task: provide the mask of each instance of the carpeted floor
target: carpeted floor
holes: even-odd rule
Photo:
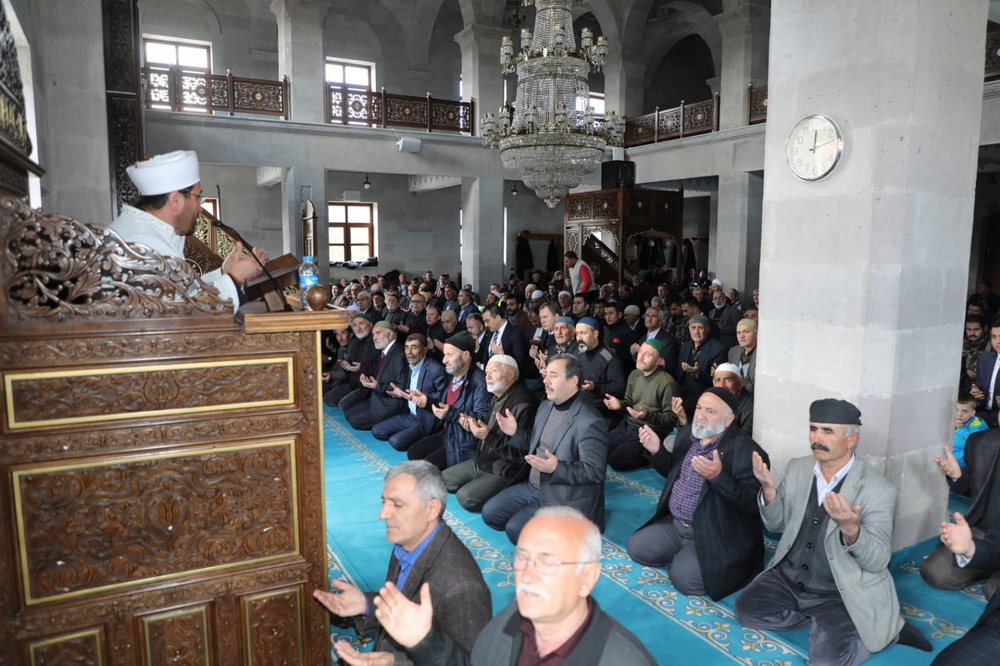
[[[604,537],[602,577],[593,594],[605,609],[636,634],[661,664],[718,664],[729,663],[779,665],[807,664],[807,631],[763,633],[742,628],[733,615],[734,594],[716,603],[706,597],[688,597],[674,590],[665,571],[636,565],[627,557],[624,546],[627,536],[648,519],[654,509],[662,486],[662,477],[650,469],[624,474],[608,471],[606,487],[608,525]],[[383,474],[406,456],[365,432],[352,431],[339,409],[325,408],[325,484],[330,578],[343,576],[364,589],[375,590],[383,584],[391,548],[384,539],[384,526],[378,517]],[[907,620],[919,628],[932,643],[936,653],[927,653],[896,645],[877,654],[869,663],[880,666],[929,664],[935,654],[970,628],[985,606],[981,585],[959,593],[929,589],[917,572],[921,561],[937,544],[929,540],[893,555],[892,567],[903,612]],[[503,534],[486,526],[479,515],[467,512],[451,496],[445,520],[480,562],[486,581],[492,588],[494,610],[500,610],[513,599],[513,573],[507,556],[514,549]],[[334,628],[332,638],[359,641],[353,631]],[[952,501],[958,511],[965,508],[960,498]]]

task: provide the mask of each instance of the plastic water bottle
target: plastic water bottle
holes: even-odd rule
[[[303,260],[298,271],[298,276],[300,295],[300,310],[311,310],[306,297],[308,290],[319,283],[318,267],[315,262],[313,256],[303,256]]]

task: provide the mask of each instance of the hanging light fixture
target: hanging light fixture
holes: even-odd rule
[[[365,178],[362,185],[365,190],[369,190],[371,187],[371,182],[370,182],[368,174],[366,172]]]
[[[511,187],[510,194],[513,196],[517,196],[519,192],[518,191],[516,184],[516,182],[514,182]]]
[[[506,104],[497,115],[489,113],[481,120],[485,145],[498,148],[505,168],[520,175],[520,179],[551,207],[555,207],[583,178],[600,164],[606,146],[621,146],[626,122],[615,111],[609,112],[603,122],[596,122],[590,102],[588,76],[591,71],[601,71],[608,52],[607,40],[600,35],[595,43],[591,30],[584,27],[578,49],[573,33],[571,8],[574,3],[585,4],[586,0],[522,0],[523,6],[536,5],[535,30],[521,29],[521,52],[515,56],[511,37],[503,36],[501,48],[501,67],[505,74],[517,72],[518,82],[515,106]]]

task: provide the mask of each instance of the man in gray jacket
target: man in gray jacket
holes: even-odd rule
[[[652,666],[655,660],[636,637],[601,609],[590,593],[600,576],[601,537],[597,527],[577,510],[563,506],[541,508],[522,530],[513,561],[517,591],[515,601],[489,622],[476,639],[470,655],[444,632],[432,626],[434,593],[427,584],[422,587],[418,605],[387,583],[375,600],[375,613],[384,628],[407,652],[415,664],[442,666],[507,666],[514,663],[539,663],[550,658],[559,663],[581,666]]]
[[[761,484],[759,506],[764,525],[769,531],[783,533],[771,563],[744,590],[735,603],[736,618],[746,627],[761,630],[789,630],[810,626],[809,655],[812,663],[852,665],[866,661],[871,655],[896,642],[904,625],[889,566],[894,512],[898,491],[872,466],[854,455],[861,426],[859,409],[844,400],[826,399],[811,403],[809,437],[813,456],[791,460],[779,487],[758,454],[753,454],[754,473]]]

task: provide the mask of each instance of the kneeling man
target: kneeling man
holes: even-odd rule
[[[737,617],[745,627],[761,630],[789,630],[810,626],[809,659],[816,664],[859,664],[898,640],[903,624],[893,580],[888,568],[897,491],[875,468],[855,455],[861,425],[859,409],[847,401],[823,398],[810,405],[809,440],[813,456],[791,460],[779,488],[760,456],[754,455],[754,472],[761,484],[760,512],[767,530],[783,533],[769,567],[747,586],[734,605]]]

